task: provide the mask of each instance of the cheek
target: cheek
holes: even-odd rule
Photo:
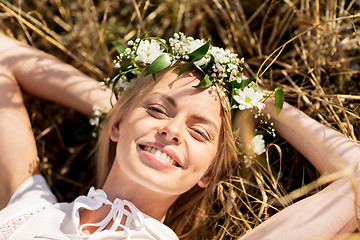
[[[119,132],[124,136],[119,136],[122,137],[128,138],[130,137],[134,137],[138,135],[143,131],[144,131],[144,127],[146,127],[150,125],[148,121],[146,120],[147,118],[147,114],[142,112],[138,109],[137,108],[134,112],[121,122],[119,128],[120,128]]]
[[[194,164],[199,171],[206,172],[206,171],[212,162],[215,158],[217,151],[217,145],[213,145],[197,146],[196,144],[192,144],[192,148],[191,152],[192,152],[191,156],[192,160],[193,158]]]
[[[141,113],[135,116],[130,116],[121,123],[120,122],[119,131],[119,137],[117,143],[118,141],[119,148],[123,148],[124,150],[128,149],[130,145],[137,141],[140,138],[151,135],[151,136],[155,134],[156,130],[156,122],[154,122],[154,119],[149,118],[146,113]]]

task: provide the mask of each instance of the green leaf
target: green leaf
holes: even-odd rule
[[[231,110],[236,109],[238,109],[238,106],[236,105],[232,105]]]
[[[126,46],[118,42],[114,41],[112,43],[115,47],[115,48],[117,51],[119,55],[124,53],[126,48],[127,48]]]
[[[247,86],[252,82],[255,80],[256,76],[256,74],[251,77],[247,79],[243,79],[241,82],[241,88],[245,88]]]
[[[206,43],[187,55],[189,56],[188,62],[179,72],[177,77],[178,77],[183,73],[189,69],[193,64],[195,62],[203,58],[207,53],[209,49],[210,45],[210,40],[208,40],[207,43]]]
[[[284,92],[282,88],[278,87],[274,90],[275,96],[275,103],[277,114],[279,114],[283,106],[284,100]]]
[[[119,76],[118,75],[120,70],[119,68],[117,69],[115,69],[115,70],[109,79],[111,80],[107,81],[107,86],[110,86],[108,85],[112,82],[110,81],[114,81],[115,78]]]
[[[202,89],[210,87],[213,83],[210,79],[210,76],[207,74],[206,74],[202,81],[196,86],[193,87],[197,88]]]
[[[183,68],[181,68],[177,76],[177,78],[183,73],[186,71],[192,66],[193,62],[191,62],[187,63]]]
[[[243,89],[247,86],[252,82],[255,80],[256,76],[256,73],[255,75],[247,79],[243,79],[239,84],[236,80],[230,82],[231,85],[232,83],[233,88],[239,89]]]
[[[171,58],[169,53],[163,53],[152,62],[148,68],[146,72],[145,76],[152,74],[153,75],[157,72],[158,72],[166,68],[171,65]]]
[[[215,59],[213,55],[210,55],[211,59],[210,60],[204,69],[207,70],[212,70],[212,68],[215,62]]]
[[[209,39],[206,43],[187,55],[189,56],[189,61],[191,62],[195,62],[203,58],[207,53],[210,47],[210,41]]]

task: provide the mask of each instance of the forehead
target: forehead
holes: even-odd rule
[[[199,77],[201,77],[199,73],[187,72],[183,73],[181,76],[177,77],[177,72],[172,71],[168,71],[157,77],[154,87],[150,90],[150,95],[153,94],[158,93],[164,96],[168,96],[175,101],[176,101],[176,105],[189,107],[201,112],[208,112],[209,117],[219,117],[220,120],[221,105],[219,97],[215,90],[210,88],[204,89],[198,89],[194,87],[200,83]]]

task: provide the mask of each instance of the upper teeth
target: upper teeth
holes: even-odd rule
[[[164,162],[167,162],[173,165],[177,165],[177,162],[172,158],[170,156],[163,152],[158,149],[148,146],[146,146],[145,149],[145,151],[151,152],[153,154],[159,159]]]

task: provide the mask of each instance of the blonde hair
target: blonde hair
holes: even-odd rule
[[[168,226],[174,230],[180,239],[196,239],[207,234],[204,230],[203,225],[210,203],[214,196],[217,183],[224,174],[229,173],[232,162],[237,157],[237,152],[231,126],[231,112],[225,109],[230,109],[230,105],[225,94],[219,91],[219,95],[222,101],[221,114],[222,122],[220,130],[220,134],[218,150],[215,159],[210,165],[207,173],[212,176],[212,180],[206,188],[201,188],[196,185],[191,189],[179,196],[169,209],[164,222]],[[135,80],[133,84],[123,93],[113,108],[107,115],[99,135],[99,139],[97,157],[97,183],[98,187],[103,185],[113,163],[115,156],[115,148],[116,144],[110,140],[110,135],[111,127],[125,116],[134,104],[138,103],[147,91],[152,84],[153,78],[140,76],[141,81]],[[178,64],[167,70],[175,71],[179,71],[183,64]],[[194,71],[199,77],[199,71],[194,68],[187,71]]]
[[[141,74],[138,78],[143,78],[141,81],[135,80],[129,87],[120,97],[116,103],[111,110],[107,114],[105,120],[102,122],[98,140],[96,159],[96,179],[96,183],[97,187],[101,187],[104,183],[107,177],[113,163],[115,156],[116,143],[112,142],[110,138],[111,128],[114,124],[124,118],[131,108],[135,104],[140,101],[141,98],[145,89],[151,86],[151,81],[154,81],[151,76],[145,77]]]

